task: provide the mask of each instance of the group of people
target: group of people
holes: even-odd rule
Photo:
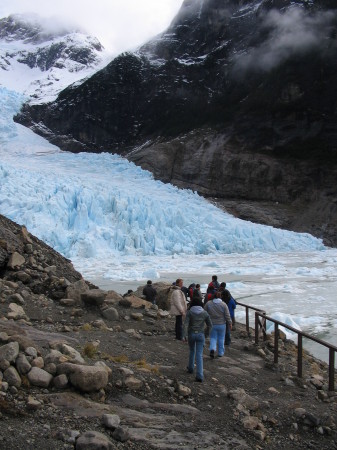
[[[203,349],[205,342],[205,335],[210,337],[209,349],[211,358],[215,358],[215,352],[220,359],[225,354],[225,345],[230,345],[231,340],[230,333],[233,323],[235,319],[234,312],[236,304],[230,293],[226,288],[226,283],[219,283],[216,275],[212,275],[212,280],[208,285],[207,291],[204,300],[200,289],[200,285],[190,286],[187,293],[190,297],[190,302],[188,306],[183,287],[183,279],[177,279],[172,288],[171,303],[170,313],[176,317],[175,328],[176,339],[181,340],[188,340],[189,348],[189,359],[187,369],[189,373],[193,373],[196,362],[196,381],[203,382]]]
[[[229,346],[231,342],[231,333],[232,327],[235,322],[235,313],[236,303],[230,293],[226,288],[226,282],[219,283],[216,275],[212,275],[212,280],[208,285],[206,294],[204,298],[199,284],[192,283],[187,289],[183,284],[183,279],[178,279],[173,283],[172,288],[170,307],[170,313],[175,316],[175,335],[177,340],[187,340],[189,345],[189,359],[187,369],[189,373],[194,373],[194,367],[196,362],[196,381],[203,382],[203,350],[205,342],[205,337],[210,337],[209,345],[210,357],[215,358],[216,354],[220,358],[225,354],[225,345]],[[148,301],[155,304],[157,292],[153,286],[151,280],[148,280],[146,285],[143,290],[143,294]]]

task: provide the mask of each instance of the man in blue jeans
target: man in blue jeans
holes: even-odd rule
[[[203,309],[202,300],[196,299],[193,304],[193,305],[188,311],[185,318],[183,335],[186,340],[186,335],[188,335],[189,353],[188,372],[192,374],[194,371],[194,364],[196,361],[196,381],[201,382],[203,381],[203,349],[205,341],[205,323],[210,331],[212,324],[208,313]]]

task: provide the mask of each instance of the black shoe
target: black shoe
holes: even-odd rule
[[[193,370],[190,370],[187,366],[187,372],[190,374],[194,373],[193,372]]]
[[[225,355],[218,355],[218,358],[220,358],[224,356]]]
[[[210,357],[213,358],[214,358],[214,350],[211,350],[210,353]]]
[[[204,381],[200,378],[196,377],[195,380],[197,382],[202,382]]]

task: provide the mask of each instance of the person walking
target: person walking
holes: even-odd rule
[[[224,289],[222,293],[221,292],[221,297],[223,301],[227,306],[229,311],[232,322],[232,329],[235,323],[235,315],[236,303],[230,293],[227,289]],[[231,344],[231,329],[228,328],[230,327],[226,327],[225,338],[225,345],[228,346]]]
[[[203,382],[203,349],[205,341],[205,323],[208,330],[212,328],[212,322],[208,313],[203,308],[201,299],[197,298],[193,298],[193,305],[187,312],[184,323],[183,332],[184,340],[188,335],[189,353],[189,357],[187,371],[192,374],[194,371],[194,366],[196,361],[196,376],[195,380],[198,382]]]
[[[210,335],[210,357],[214,359],[216,350],[218,347],[218,357],[222,357],[225,352],[224,341],[225,337],[226,325],[231,329],[232,323],[228,308],[226,304],[222,301],[220,292],[217,292],[215,298],[207,302],[204,308],[206,312],[208,312],[212,322],[213,326]]]
[[[183,319],[185,318],[187,310],[187,304],[185,295],[181,289],[183,285],[183,279],[177,279],[175,284],[172,288],[171,303],[170,310],[170,314],[176,316],[175,329],[176,340],[183,340]]]
[[[143,289],[143,295],[147,298],[145,299],[153,304],[155,304],[155,301],[157,293],[156,289],[153,287],[152,282],[153,281],[149,280],[148,279],[147,284]]]

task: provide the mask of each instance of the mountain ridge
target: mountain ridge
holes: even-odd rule
[[[91,75],[101,67],[105,65],[110,56],[97,39],[80,30],[52,21],[45,22],[37,15],[22,15],[14,14],[0,20],[0,83],[9,88],[20,92],[26,95],[30,104],[52,101],[56,98],[59,92],[69,85]]]

